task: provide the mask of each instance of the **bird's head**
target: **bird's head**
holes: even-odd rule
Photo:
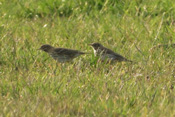
[[[46,44],[45,44],[43,45],[38,49],[46,52],[51,52],[53,48],[54,49],[55,48],[50,45]]]
[[[99,43],[93,43],[88,45],[92,46],[95,50],[96,50],[104,46]]]

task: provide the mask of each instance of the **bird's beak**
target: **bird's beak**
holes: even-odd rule
[[[87,44],[90,46],[92,46],[92,44]]]

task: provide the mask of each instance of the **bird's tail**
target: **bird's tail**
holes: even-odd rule
[[[93,53],[86,52],[82,52],[79,54],[91,54]]]
[[[124,61],[132,63],[137,63],[137,62],[130,60],[127,59]]]

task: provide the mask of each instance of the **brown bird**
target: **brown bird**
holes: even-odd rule
[[[80,52],[82,51],[75,50],[64,48],[56,48],[50,45],[46,44],[44,45],[43,45],[38,49],[46,52],[50,55],[50,56],[59,62],[62,63],[70,61],[77,57],[81,55],[86,54],[85,52]]]
[[[107,48],[102,45],[103,44],[97,43],[93,43],[88,45],[91,45],[94,51],[94,55],[97,56],[101,57],[100,58],[100,60],[105,61],[106,59],[109,63],[110,60],[110,62],[119,61],[120,62],[125,61],[132,62],[132,61],[127,59],[119,54],[118,54]]]

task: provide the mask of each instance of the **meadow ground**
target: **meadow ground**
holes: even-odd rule
[[[31,0],[0,0],[0,93],[0,116],[135,116],[175,116],[175,91],[174,87],[175,83],[175,50],[172,46],[150,49],[160,44],[170,44],[175,43],[175,2],[172,0],[116,0],[107,1],[101,0],[94,1],[90,0],[45,0],[41,1]],[[93,42],[100,42],[107,47],[136,62],[135,64],[127,63],[118,63],[111,65],[98,63],[93,54],[83,56],[76,58],[73,62],[62,65],[57,63],[45,53],[37,50],[43,44],[50,44],[56,47],[62,47],[76,49],[88,52],[93,52],[91,47],[87,45]]]

